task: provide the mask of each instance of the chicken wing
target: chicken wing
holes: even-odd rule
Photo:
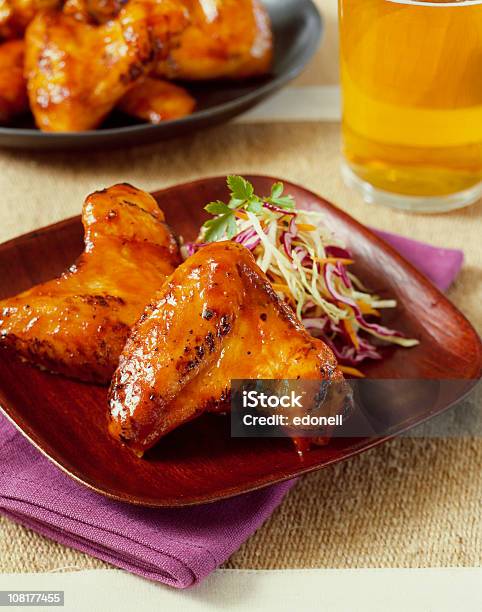
[[[74,16],[55,11],[38,14],[30,24],[26,33],[26,72],[30,105],[38,127],[45,131],[80,131],[94,129],[138,80],[149,73],[156,59],[166,52],[169,37],[184,27],[187,19],[184,7],[174,0],[131,0],[120,12],[117,18],[102,25],[95,25],[78,20]]]
[[[231,379],[315,379],[344,380],[332,352],[323,342],[310,336],[287,305],[280,300],[247,248],[232,242],[220,242],[204,247],[180,266],[167,281],[153,303],[149,305],[134,328],[124,348],[110,390],[110,433],[140,456],[165,434],[206,411],[229,411]]]
[[[24,33],[27,26],[37,13],[44,10],[60,6],[62,0],[0,0],[0,40],[7,40],[21,37]]]
[[[67,15],[71,15],[79,21],[95,24],[102,24],[117,17],[121,10],[128,0],[66,0],[63,6],[62,12]]]
[[[156,73],[160,76],[193,80],[223,78],[243,78],[267,73],[271,67],[273,55],[273,44],[271,26],[269,16],[259,0],[182,0],[188,10],[190,18],[189,26],[180,35],[177,45],[172,48],[167,58],[157,63]]]
[[[168,82],[150,78],[145,78],[134,86],[121,100],[118,105],[119,109],[128,115],[157,124],[164,121],[178,119],[192,113],[195,106],[195,101],[185,89]]]
[[[28,102],[26,84],[23,74],[24,58],[24,43],[20,40],[15,40],[4,43],[0,45],[0,124],[8,123],[14,116],[22,114],[28,110]]]
[[[83,210],[83,222],[85,230],[85,250],[75,264],[60,277],[35,287],[17,296],[0,301],[0,344],[12,348],[26,360],[54,372],[88,381],[108,383],[118,363],[119,356],[132,326],[168,275],[172,273],[180,261],[179,250],[175,239],[165,222],[163,213],[150,195],[129,185],[121,184],[93,194],[86,198]]]

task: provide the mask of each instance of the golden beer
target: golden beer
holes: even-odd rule
[[[474,201],[482,194],[482,1],[340,0],[341,70],[344,106],[343,133],[348,178],[362,188],[367,199],[378,200],[399,207],[420,210],[445,210],[465,205]]]

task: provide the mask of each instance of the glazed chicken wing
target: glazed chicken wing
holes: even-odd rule
[[[273,44],[270,20],[266,11],[259,0],[182,0],[189,12],[189,25],[181,34],[177,43],[164,60],[158,62],[156,71],[160,76],[193,80],[224,78],[243,78],[267,73],[271,66],[273,54]]]
[[[26,28],[30,22],[38,12],[59,6],[62,0],[0,0],[0,39],[6,40],[21,37],[24,33]]]
[[[108,383],[118,363],[119,356],[132,326],[167,277],[181,261],[176,241],[164,220],[164,215],[150,195],[129,185],[121,184],[93,194],[86,199],[83,210],[83,222],[85,230],[85,251],[70,269],[60,277],[35,287],[17,296],[0,301],[0,344],[12,348],[26,360],[54,372],[89,381]]]
[[[38,127],[45,131],[80,131],[94,129],[138,80],[149,73],[156,59],[166,52],[169,38],[185,26],[186,18],[184,7],[174,0],[131,0],[120,12],[117,18],[102,25],[96,25],[80,21],[73,16],[55,11],[38,14],[30,24],[26,34],[26,72],[30,105]]]
[[[178,119],[192,113],[195,106],[195,101],[185,89],[169,82],[151,78],[145,78],[135,85],[121,100],[118,105],[119,109],[128,115],[157,124],[164,121]]]
[[[194,102],[188,94],[169,86],[150,79],[150,75],[181,79],[240,78],[266,73],[272,61],[272,35],[268,16],[258,0],[127,0],[67,0],[62,10],[50,10],[38,12],[28,26],[26,33],[26,58],[25,67],[30,105],[38,127],[46,132],[82,131],[96,128],[120,100],[125,112],[155,122],[168,118],[179,118],[191,112]]]
[[[167,433],[206,411],[229,411],[231,379],[314,379],[344,380],[332,352],[323,342],[310,336],[288,307],[280,300],[246,248],[233,242],[220,242],[204,247],[182,264],[167,281],[153,303],[148,307],[135,326],[123,351],[110,389],[110,433],[140,456]]]
[[[79,21],[95,24],[102,24],[117,17],[123,7],[126,3],[126,0],[66,0],[63,6],[62,12],[67,15],[71,15]]]
[[[8,123],[14,116],[22,114],[28,110],[28,104],[26,84],[23,74],[24,58],[24,43],[20,40],[15,40],[4,43],[0,45],[0,124]]]

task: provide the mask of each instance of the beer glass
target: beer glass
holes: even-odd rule
[[[482,0],[416,0],[339,0],[343,104],[344,176],[348,183],[361,191],[366,201],[419,212],[441,212],[469,205],[482,197]]]

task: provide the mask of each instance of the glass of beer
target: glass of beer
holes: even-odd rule
[[[482,197],[482,0],[339,0],[343,102],[344,176],[348,183],[362,192],[366,201],[418,212],[442,212],[469,205]]]

